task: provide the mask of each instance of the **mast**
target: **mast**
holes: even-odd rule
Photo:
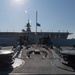
[[[31,32],[31,28],[29,27],[31,27],[30,23],[29,14],[28,15],[28,22],[26,26],[27,27],[26,31],[29,32]]]
[[[37,33],[37,18],[38,12],[36,10],[36,35]]]
[[[37,16],[38,12],[36,10],[36,46],[38,42],[37,30]]]

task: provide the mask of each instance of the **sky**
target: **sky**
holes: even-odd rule
[[[21,29],[26,29],[26,26],[25,28],[27,21],[28,23],[28,15],[29,13],[29,18],[31,22],[31,30],[34,32],[36,29],[36,11],[38,11],[38,23],[42,24],[41,25],[41,27],[38,27],[38,32],[42,31],[43,32],[58,32],[60,29],[60,32],[67,32],[67,31],[71,33],[74,33],[67,38],[75,38],[75,0],[0,0],[0,31],[3,32],[14,32],[12,31],[19,32],[23,30]],[[25,12],[26,10],[27,12],[27,13]]]

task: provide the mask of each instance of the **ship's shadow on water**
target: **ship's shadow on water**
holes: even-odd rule
[[[74,63],[72,62],[71,62],[67,64],[64,64],[64,65],[73,69],[71,70],[75,72],[75,61]]]
[[[8,75],[13,71],[13,67],[11,66],[9,67],[5,67],[7,68],[2,67],[4,68],[0,67],[0,75]]]
[[[67,71],[74,72],[75,72],[75,63],[71,62],[67,63],[69,64],[61,63],[60,59],[54,59],[53,62],[54,65],[59,68]]]

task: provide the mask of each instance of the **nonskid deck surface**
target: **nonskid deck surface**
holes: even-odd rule
[[[65,69],[60,68],[55,65],[55,62],[57,63],[59,61],[55,61],[54,63],[54,60],[59,59],[58,56],[55,51],[49,48],[47,49],[42,47],[36,46],[38,47],[34,46],[29,46],[31,47],[27,49],[26,47],[23,47],[21,54],[21,57],[18,57],[18,59],[21,59],[25,62],[23,64],[18,67],[10,69],[2,70],[0,70],[0,75],[4,74],[5,75],[22,75],[37,74],[75,74],[75,72],[65,70]],[[40,54],[34,54],[34,52],[36,49],[40,51],[41,51]],[[31,51],[33,51],[30,55],[30,56],[29,58],[27,54]],[[46,58],[43,52],[46,52],[47,54]],[[54,54],[55,56],[55,53],[57,57],[55,58]],[[19,61],[18,62],[19,64]]]

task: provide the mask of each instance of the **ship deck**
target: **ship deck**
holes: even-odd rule
[[[61,64],[56,60],[60,58],[56,52],[55,51],[55,50],[48,48],[49,49],[37,46],[31,46],[31,47],[27,49],[26,47],[22,47],[24,48],[22,49],[20,57],[18,57],[16,58],[21,59],[25,62],[23,64],[18,67],[14,68],[14,69],[0,70],[0,75],[4,74],[5,75],[23,75],[36,74],[34,75],[41,74],[75,74],[75,72],[70,70],[71,71],[64,69],[63,69],[55,65],[56,62],[58,65],[58,62],[61,66]],[[41,50],[41,54],[36,54],[32,53],[30,56],[30,58],[27,56],[28,52],[33,51],[35,51],[37,48],[40,52]],[[44,54],[43,52],[42,54],[43,51],[47,53],[47,55],[45,58]],[[64,68],[66,67],[65,65]],[[64,48],[65,50],[65,47]],[[19,61],[18,62],[19,64]]]

